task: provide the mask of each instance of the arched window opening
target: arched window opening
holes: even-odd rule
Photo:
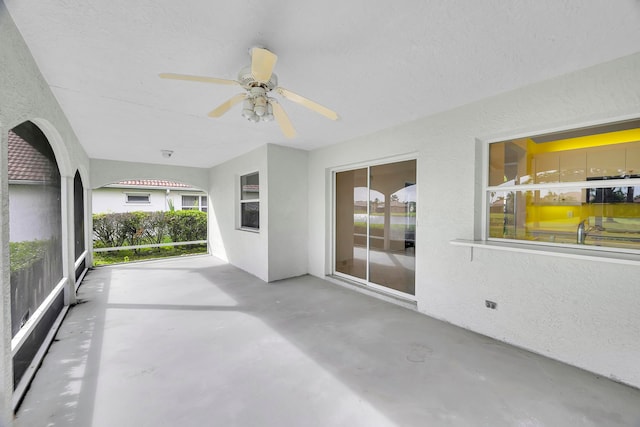
[[[85,220],[84,197],[84,188],[79,171],[77,171],[74,178],[74,214],[75,258],[75,273],[76,283],[79,283],[79,279],[86,270],[85,253],[86,249],[85,242]]]
[[[176,256],[207,253],[208,201],[207,193],[198,188],[182,183],[164,179],[131,179],[108,184],[92,191],[94,262],[95,266]]]
[[[61,201],[61,179],[54,153],[45,135],[34,123],[27,121],[9,131],[8,146],[8,160],[10,231],[10,271],[12,332],[14,352],[13,364],[14,376],[14,388],[18,384],[44,340],[64,304],[64,298],[61,285],[63,277]]]

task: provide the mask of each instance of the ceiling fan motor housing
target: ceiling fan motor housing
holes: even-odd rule
[[[250,88],[259,86],[264,88],[267,93],[277,87],[277,75],[274,73],[271,74],[269,81],[265,83],[261,83],[255,80],[252,73],[250,64],[240,70],[238,74],[237,80],[241,86],[250,91]]]

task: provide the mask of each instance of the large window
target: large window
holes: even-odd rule
[[[400,292],[404,294],[415,295],[415,229],[416,207],[416,160],[410,160],[336,172],[335,177],[335,253],[334,270],[336,274],[349,276],[368,285],[381,286],[389,290]]]
[[[260,191],[259,184],[259,173],[256,172],[251,174],[241,176],[240,181],[240,227],[246,229],[255,230],[259,230],[260,226],[259,219],[259,213],[260,209],[259,196]]]
[[[587,248],[626,251],[640,251],[640,120],[538,137],[523,138],[493,143],[489,147],[489,173],[486,191],[488,217],[487,234],[488,239],[506,239],[554,245],[579,245]]]

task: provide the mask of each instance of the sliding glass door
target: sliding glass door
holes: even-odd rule
[[[368,284],[378,285],[406,294],[415,295],[415,229],[416,207],[416,160],[411,160],[337,172],[335,178],[335,272],[355,278]]]

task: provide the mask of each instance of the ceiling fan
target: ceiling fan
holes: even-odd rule
[[[246,92],[237,94],[210,112],[207,116],[215,118],[220,117],[236,104],[243,102],[242,115],[249,120],[255,122],[276,120],[285,136],[289,138],[295,137],[296,132],[289,118],[276,99],[269,94],[274,91],[287,99],[310,109],[332,120],[338,120],[337,113],[317,103],[279,86],[276,74],[272,72],[278,57],[267,49],[255,47],[250,50],[251,64],[241,69],[237,80],[169,73],[158,74],[161,78],[240,86],[244,88]]]

